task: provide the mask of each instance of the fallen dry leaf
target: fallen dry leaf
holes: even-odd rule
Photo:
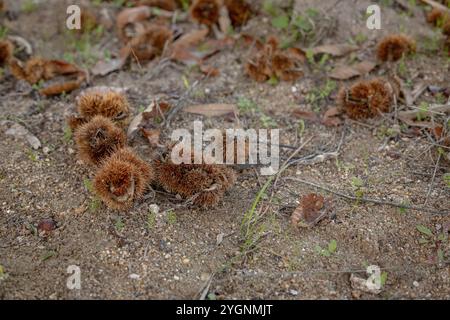
[[[29,84],[35,84],[44,81],[51,80],[59,76],[64,77],[72,77],[69,80],[55,81],[57,83],[44,83],[43,88],[39,90],[40,93],[47,96],[51,96],[60,94],[64,92],[67,93],[80,87],[83,82],[87,80],[87,73],[75,65],[61,60],[48,60],[34,57],[23,63],[17,59],[11,59],[9,66],[12,74],[18,79],[26,80]]]
[[[321,120],[322,124],[329,127],[338,126],[342,124],[342,120],[337,116],[341,115],[341,110],[337,107],[330,107],[324,114]]]
[[[311,51],[314,55],[319,54],[330,54],[331,56],[338,57],[343,56],[354,51],[358,50],[359,48],[358,46],[346,44],[334,44],[330,45],[324,45],[316,47],[311,49]]]
[[[138,6],[140,7],[127,8],[121,11],[117,16],[116,21],[117,29],[119,33],[120,39],[126,43],[132,38],[126,33],[126,27],[131,24],[135,24],[138,22],[148,19],[151,15],[152,11],[150,7],[146,6]]]
[[[431,105],[427,110],[423,110],[419,108],[414,109],[416,110],[402,111],[398,113],[398,118],[409,126],[415,127],[430,128],[432,129],[436,127],[436,123],[433,121],[423,121],[419,119],[435,115],[443,115],[450,114],[450,104],[445,105]]]
[[[296,109],[292,113],[293,116],[297,118],[311,121],[316,122],[320,121],[318,116],[314,111]]]
[[[331,208],[331,199],[326,199],[322,196],[317,194],[312,193],[302,197],[299,205],[293,212],[291,217],[291,221],[294,226],[307,227],[313,226],[328,215]]]
[[[156,147],[160,145],[159,140],[161,132],[161,130],[159,129],[149,129],[141,128],[141,131],[144,137],[145,137],[148,139],[149,143],[152,147]]]
[[[170,104],[162,101],[153,101],[144,111],[135,116],[135,117],[131,122],[128,128],[127,132],[127,136],[130,140],[133,137],[136,131],[142,128],[150,122],[150,120],[154,119],[155,117],[162,116],[171,108]]]
[[[369,61],[363,61],[361,62],[351,66],[340,66],[336,68],[331,72],[329,76],[334,79],[341,80],[345,80],[353,78],[358,76],[362,76],[372,71],[377,65],[375,62]]]
[[[207,35],[210,31],[207,29],[197,29],[199,30],[194,30],[182,36],[171,44],[168,48],[167,52],[169,57],[173,60],[181,62],[187,64],[187,65],[200,64],[204,55],[207,53],[197,54],[193,52],[192,53],[192,49],[200,44],[205,40]]]
[[[239,113],[236,105],[232,104],[204,104],[202,105],[195,105],[184,108],[184,111],[188,113],[204,115],[204,116],[211,117],[219,116],[230,115],[230,114],[235,116]]]
[[[94,76],[97,75],[104,76],[112,72],[119,70],[124,66],[126,62],[126,58],[122,58],[118,57],[120,58],[111,59],[107,60],[108,61],[102,60],[98,61],[95,66],[91,69],[91,71]]]

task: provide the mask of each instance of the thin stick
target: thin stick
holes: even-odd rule
[[[449,215],[450,211],[438,211],[427,208],[416,206],[404,204],[397,203],[375,199],[368,198],[362,197],[357,197],[342,193],[314,183],[298,178],[290,177],[286,177],[285,180],[289,180],[302,183],[325,191],[336,195],[349,200],[356,201],[360,201],[372,203],[382,205],[386,205],[399,208],[411,210],[420,211],[436,215]]]

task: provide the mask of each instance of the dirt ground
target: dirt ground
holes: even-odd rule
[[[395,124],[390,116],[364,121],[347,121],[338,127],[330,127],[291,116],[294,109],[323,111],[332,106],[340,83],[320,102],[313,104],[305,97],[327,82],[329,67],[350,58],[332,58],[322,66],[308,66],[303,77],[293,83],[261,84],[249,79],[242,70],[248,48],[236,46],[213,56],[209,62],[220,70],[219,76],[205,79],[201,73],[175,63],[168,63],[162,68],[159,59],[141,65],[131,62],[121,70],[102,77],[92,77],[90,86],[123,87],[136,115],[141,106],[148,106],[155,96],[165,96],[183,106],[204,103],[235,103],[251,100],[259,110],[240,110],[239,121],[244,128],[262,128],[268,120],[281,130],[281,144],[295,147],[311,139],[296,157],[304,157],[339,150],[338,157],[321,163],[293,165],[283,172],[276,186],[268,189],[257,207],[259,218],[251,232],[243,232],[241,225],[267,178],[252,168],[239,171],[238,182],[214,209],[201,209],[187,206],[177,198],[161,192],[149,193],[128,212],[110,210],[96,201],[86,184],[96,173],[77,158],[76,146],[67,132],[65,118],[75,112],[75,98],[81,90],[47,99],[6,73],[0,84],[0,263],[3,269],[0,285],[0,299],[198,299],[203,294],[212,299],[450,299],[450,244],[448,240],[439,242],[440,257],[434,240],[424,244],[417,226],[426,226],[435,240],[442,233],[448,239],[450,204],[450,189],[443,177],[449,170],[442,161],[436,166],[435,151],[427,135],[401,133],[393,135],[386,133]],[[392,1],[352,1],[294,1],[294,13],[314,8],[338,23],[316,44],[360,42],[357,58],[372,57],[377,41],[387,33],[405,32],[418,41],[418,50],[414,56],[405,60],[403,77],[414,87],[421,83],[449,88],[450,61],[440,47],[432,47],[441,34],[425,22],[425,7],[417,5],[411,13]],[[79,64],[90,68],[106,51],[115,52],[121,47],[115,31],[106,29],[90,45],[88,53],[77,51],[64,28],[68,1],[28,1],[7,1],[12,13],[1,17],[9,35],[18,35],[29,41],[36,55],[56,59],[72,59]],[[301,228],[292,226],[291,215],[301,196],[313,192],[332,198],[333,214],[313,227]],[[297,178],[353,196],[356,188],[369,198],[424,207],[443,214],[401,209],[388,205],[350,200],[286,177]],[[350,275],[367,278],[365,270],[368,265],[378,265],[386,278],[380,293],[367,293],[352,286]],[[236,120],[187,114],[181,111],[174,118],[173,127],[192,127],[192,120],[201,120],[210,128],[234,127]],[[251,19],[243,29],[246,33],[261,37],[281,33],[272,27],[267,15],[262,13]],[[34,151],[26,140],[4,134],[15,122],[23,125],[42,142],[42,147]],[[367,30],[365,9],[373,2],[380,3],[382,10],[382,30]],[[69,290],[66,285],[69,265],[80,266],[82,290]],[[47,236],[37,231],[38,223],[48,217],[56,221],[58,227]],[[142,138],[136,138],[131,145],[144,157],[150,157],[152,147]],[[120,9],[114,2],[96,4],[92,1],[93,10],[108,10],[113,17]],[[336,250],[327,255],[318,251],[317,247],[326,248],[332,239],[336,241]],[[416,102],[435,102],[436,97],[426,90]],[[386,74],[388,67],[382,66],[371,72],[373,76]],[[194,90],[186,96],[186,80],[191,84],[199,80]],[[282,161],[287,160],[293,149],[281,149]],[[156,203],[161,214],[152,216],[151,209]]]

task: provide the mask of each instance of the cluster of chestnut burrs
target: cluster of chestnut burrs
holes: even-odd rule
[[[94,193],[110,208],[121,210],[129,209],[137,199],[141,198],[152,185],[190,201],[194,205],[205,207],[210,207],[215,205],[220,201],[224,194],[236,182],[236,175],[233,169],[224,165],[204,164],[174,164],[169,157],[163,157],[146,161],[139,157],[132,148],[127,146],[127,137],[124,129],[126,122],[131,113],[130,105],[123,94],[110,90],[91,90],[80,96],[77,100],[77,108],[79,115],[68,117],[68,124],[73,131],[80,159],[95,168],[96,172],[93,184]]]

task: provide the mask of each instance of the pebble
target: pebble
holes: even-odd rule
[[[291,295],[296,296],[298,295],[298,291],[293,289],[290,289],[289,292]]]
[[[413,286],[417,288],[417,286],[418,288],[420,284],[418,283],[420,282],[415,281],[413,282]]]
[[[129,275],[129,278],[135,280],[136,280],[140,279],[140,275],[133,273]]]

